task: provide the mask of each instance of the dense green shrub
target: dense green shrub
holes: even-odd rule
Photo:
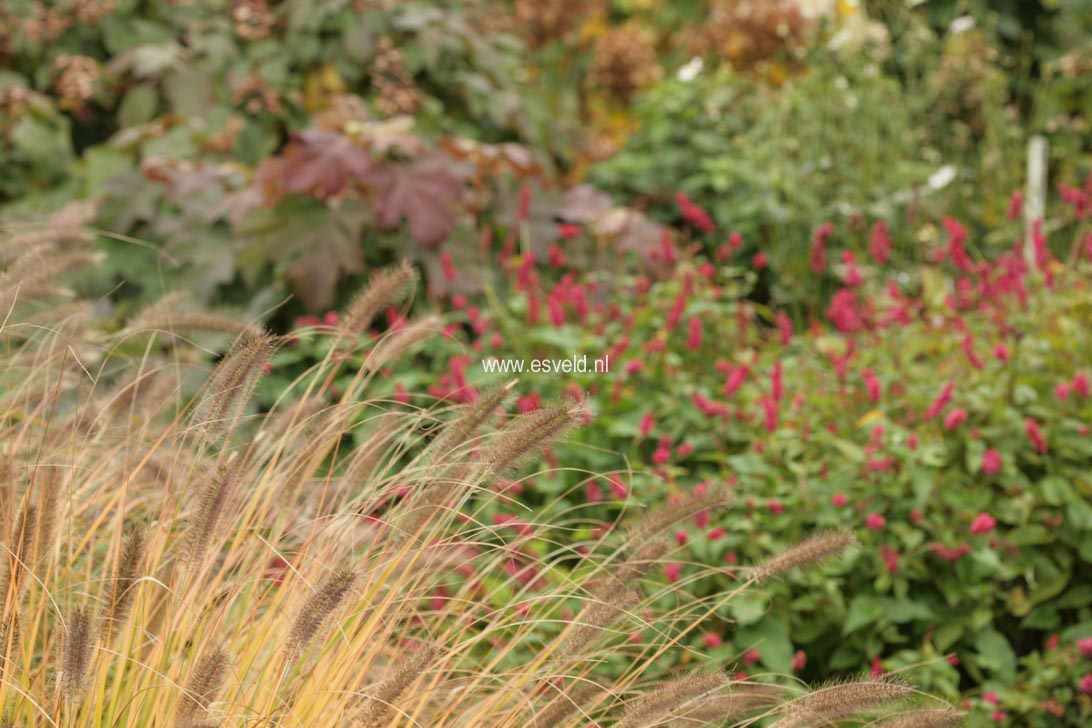
[[[599,417],[548,458],[571,468],[506,482],[473,503],[477,517],[521,538],[531,560],[586,543],[618,542],[608,525],[639,504],[655,504],[715,484],[731,484],[737,504],[715,519],[699,516],[675,534],[676,552],[654,579],[669,593],[712,597],[732,588],[745,567],[818,527],[864,527],[863,547],[840,569],[801,575],[709,615],[689,637],[684,660],[739,658],[751,673],[777,671],[817,680],[867,669],[908,672],[925,687],[967,700],[976,724],[1082,725],[1090,719],[1089,670],[1076,640],[1092,637],[1089,456],[1089,231],[1092,181],[1087,181],[1088,2],[866,2],[881,26],[808,26],[814,49],[780,46],[754,66],[716,50],[721,31],[696,1],[671,5],[670,40],[648,32],[661,7],[629,2],[597,3],[587,19],[551,16],[552,2],[514,2],[514,18],[560,22],[540,38],[511,24],[507,4],[444,2],[16,2],[0,8],[0,203],[9,217],[79,199],[94,201],[106,264],[73,285],[118,301],[117,320],[168,290],[185,286],[199,302],[229,303],[292,334],[258,396],[267,408],[317,365],[338,364],[319,395],[352,393],[354,366],[331,348],[337,313],[370,268],[405,256],[425,271],[427,291],[416,304],[448,316],[447,339],[382,372],[379,394],[414,408],[433,396],[461,403],[502,374],[483,371],[486,357],[611,357],[611,374],[521,375],[535,390],[518,401],[525,413],[565,393],[587,395]],[[1077,182],[1057,187],[1030,270],[1017,251],[1025,137],[1035,131],[1051,136],[1051,178]],[[578,177],[589,154],[576,140],[604,133],[607,148],[633,131],[621,153],[591,168],[590,179],[630,208],[589,186],[561,189],[559,170]],[[531,587],[508,572],[487,577],[494,608],[507,608]],[[402,328],[409,310],[391,309],[372,334]],[[87,222],[88,205],[59,212],[64,225]],[[558,563],[558,579],[581,573],[576,555]],[[113,353],[140,358],[144,344],[130,338]]]
[[[674,195],[681,190],[719,225],[742,233],[749,250],[765,252],[770,257],[775,298],[794,301],[806,297],[814,281],[796,245],[828,220],[845,226],[860,217],[885,219],[895,230],[904,216],[959,213],[991,229],[1004,216],[1008,191],[1022,184],[1025,133],[1005,104],[1004,74],[990,59],[990,48],[981,34],[972,30],[939,39],[931,36],[912,55],[929,59],[903,76],[883,72],[886,65],[828,51],[817,56],[807,68],[777,88],[727,70],[666,81],[637,102],[642,126],[620,153],[592,169],[592,181],[624,201],[651,207],[662,220],[679,220]],[[919,260],[920,242],[895,236],[894,259],[911,265]],[[851,247],[859,254],[867,249],[868,236],[859,236]],[[702,236],[711,249],[723,240]]]
[[[718,264],[665,247],[661,260],[679,256],[664,280],[579,276],[565,258],[573,242],[559,239],[544,267],[526,256],[499,257],[510,276],[493,305],[481,310],[456,295],[454,319],[469,335],[428,351],[428,358],[448,371],[437,381],[421,371],[390,371],[390,397],[407,402],[421,389],[459,401],[491,379],[481,361],[495,357],[520,359],[611,356],[611,374],[522,374],[538,391],[519,402],[528,411],[574,387],[590,396],[598,415],[580,441],[557,445],[556,459],[574,470],[524,479],[509,487],[520,503],[485,509],[498,523],[521,515],[523,506],[571,515],[577,539],[584,513],[622,513],[633,502],[650,503],[714,483],[730,483],[738,495],[736,505],[714,519],[699,518],[676,535],[685,551],[661,578],[687,581],[691,562],[724,565],[725,576],[692,584],[698,593],[715,594],[731,586],[734,572],[816,527],[862,526],[864,547],[837,574],[809,574],[769,590],[785,598],[779,608],[759,596],[712,615],[693,647],[717,654],[748,654],[754,670],[797,671],[809,678],[830,677],[872,662],[876,670],[908,670],[932,690],[967,695],[978,722],[1001,710],[1027,726],[1084,725],[1091,706],[1081,690],[1076,640],[1092,635],[1089,487],[1084,467],[1092,453],[1088,318],[1092,311],[1088,225],[1059,210],[1055,236],[1074,243],[1072,264],[1059,262],[1041,239],[1035,264],[1028,268],[1019,249],[992,260],[968,256],[975,241],[957,221],[923,222],[907,233],[931,240],[927,263],[907,269],[862,262],[830,299],[822,315],[802,330],[782,313],[745,300],[759,273],[737,256]],[[295,361],[312,357],[305,341],[278,363],[289,378]],[[621,452],[631,469],[603,479],[585,475],[615,468]],[[1080,198],[1076,214],[1087,216],[1087,189]],[[996,232],[1018,238],[1019,227],[1011,224]]]

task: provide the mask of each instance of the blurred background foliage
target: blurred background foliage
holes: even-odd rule
[[[948,273],[936,256],[959,222],[974,261],[999,260],[1024,233],[1019,218],[1029,136],[1048,136],[1050,186],[1041,269],[1074,262],[1087,235],[1092,165],[1092,0],[116,0],[6,1],[0,10],[0,222],[41,218],[94,224],[104,264],[73,281],[118,321],[172,289],[188,289],[194,306],[228,307],[283,331],[336,324],[336,313],[374,267],[408,257],[423,270],[428,293],[417,303],[448,315],[452,336],[383,381],[396,402],[425,391],[455,401],[467,391],[468,351],[525,357],[615,347],[625,364],[610,383],[574,378],[600,414],[580,442],[563,447],[564,461],[597,474],[617,467],[620,452],[634,468],[623,479],[651,502],[708,480],[737,478],[743,499],[716,540],[695,523],[678,537],[695,561],[753,560],[819,526],[847,525],[882,512],[891,526],[865,533],[866,549],[829,583],[815,574],[806,592],[779,585],[795,602],[775,613],[761,600],[715,618],[713,656],[725,661],[762,642],[756,667],[821,679],[881,663],[886,670],[925,665],[922,686],[972,701],[977,726],[989,724],[998,699],[1020,725],[1056,726],[1068,707],[1092,716],[1092,703],[1077,689],[1075,639],[1091,636],[1087,418],[1089,399],[1051,393],[1088,362],[1088,289],[1079,273],[997,321],[988,307],[975,316],[949,304],[968,292],[970,272]],[[576,482],[575,470],[513,493],[532,508],[625,508],[607,495],[619,482]],[[858,301],[836,308],[859,274],[860,309],[905,296],[912,320],[893,328],[834,334],[822,322],[855,314]],[[327,353],[303,335],[277,358],[266,401]],[[938,373],[961,383],[955,400],[971,423],[958,431],[916,418],[941,388]],[[793,412],[771,426],[761,420],[769,372],[784,361]],[[975,514],[989,512],[1005,530],[1006,552],[966,534]],[[1026,417],[1042,422],[1053,444],[1049,457],[1027,445]],[[732,416],[713,411],[726,378],[746,369],[732,404]],[[543,377],[520,407],[569,391],[569,383]],[[883,383],[883,406],[863,393],[861,368]],[[991,480],[982,462],[987,441],[1004,456]],[[705,322],[694,346],[681,343],[693,319]],[[993,342],[1022,354],[988,359]],[[816,266],[816,242],[832,251]]]
[[[1089,0],[981,1],[688,0],[387,2],[383,0],[11,1],[0,12],[0,207],[9,218],[83,199],[96,201],[100,227],[150,243],[104,242],[121,299],[146,294],[150,281],[186,280],[207,301],[243,292],[265,306],[290,290],[304,307],[318,311],[343,298],[337,287],[374,264],[408,254],[436,271],[443,251],[457,259],[504,222],[521,185],[559,194],[586,181],[635,214],[623,247],[641,255],[654,234],[642,217],[679,227],[679,191],[770,259],[770,274],[759,294],[806,306],[818,299],[794,250],[821,224],[866,216],[894,222],[925,207],[958,215],[985,229],[1004,217],[1010,191],[1022,183],[1026,138],[1042,132],[1052,139],[1052,174],[1074,179],[1087,169],[1090,43]],[[441,223],[433,230],[413,210],[427,196]],[[895,239],[897,259],[916,261],[919,241]],[[423,172],[442,172],[442,183],[420,184]],[[711,249],[721,242],[685,230]]]

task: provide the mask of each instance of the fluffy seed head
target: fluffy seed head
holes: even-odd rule
[[[192,416],[195,425],[209,442],[218,442],[231,432],[252,394],[267,365],[281,343],[281,338],[256,329],[248,329],[211,374],[202,398]]]
[[[61,692],[66,698],[72,699],[80,693],[86,683],[92,648],[92,623],[90,614],[85,608],[77,608],[69,616],[65,623],[61,646],[60,667],[57,678]]]
[[[909,710],[890,717],[877,724],[877,728],[951,728],[962,724],[965,713],[953,708],[946,708]]]
[[[135,594],[135,584],[142,565],[145,545],[144,531],[139,527],[132,527],[127,530],[114,574],[114,578],[110,588],[109,600],[103,626],[110,633],[116,632],[128,616]]]
[[[398,299],[402,292],[416,280],[417,272],[408,262],[404,261],[396,266],[378,271],[373,276],[369,286],[365,289],[350,303],[342,320],[339,338],[354,336],[365,330],[379,312]]]
[[[34,565],[29,561],[33,560],[38,518],[38,511],[36,506],[27,499],[24,503],[14,527],[13,538],[15,549],[8,557],[8,576],[12,593],[17,600],[26,579],[26,574]]]
[[[219,525],[230,501],[234,491],[237,474],[234,464],[220,460],[213,468],[213,472],[208,476],[198,495],[195,513],[187,528],[184,545],[184,557],[192,564],[200,561],[217,534]]]
[[[145,308],[130,320],[128,329],[134,331],[164,331],[174,334],[193,332],[224,333],[238,336],[249,330],[253,333],[259,333],[248,324],[224,315],[191,311],[187,310],[187,294],[183,291],[176,291],[167,294],[158,301]]]
[[[586,648],[594,643],[602,634],[625,616],[641,599],[640,591],[630,588],[616,588],[601,599],[592,602],[585,606],[573,621],[574,629],[562,635],[558,651],[563,655],[569,657],[582,653]]]
[[[852,533],[835,531],[806,539],[754,567],[752,574],[755,581],[760,583],[794,570],[815,565],[842,554],[856,543],[856,538]]]
[[[605,695],[606,691],[602,685],[592,682],[584,682],[574,688],[559,691],[548,703],[535,713],[529,724],[529,728],[551,728],[562,724],[563,720],[579,709],[586,709],[594,703],[596,698]]]
[[[430,315],[416,320],[383,339],[373,350],[367,360],[367,366],[370,370],[375,371],[413,349],[419,344],[442,331],[442,320],[437,316]]]
[[[700,673],[699,672],[664,682],[633,700],[620,721],[616,724],[617,728],[639,728],[640,726],[653,725],[669,716],[684,712],[689,703],[726,687],[729,683],[727,676],[719,672]]]
[[[441,462],[458,448],[466,444],[477,435],[480,429],[498,409],[502,408],[510,396],[517,381],[514,380],[482,391],[474,401],[462,407],[460,412],[441,432],[429,446],[429,457],[432,462]]]
[[[722,694],[714,693],[688,704],[678,711],[679,717],[679,725],[718,725],[730,720],[737,720],[750,714],[769,709],[784,697],[784,689],[776,685],[757,683],[731,683],[727,693]]]
[[[316,638],[348,596],[358,577],[357,571],[346,569],[335,573],[319,585],[301,607],[293,623],[286,642],[285,651],[292,658],[298,657],[304,653],[311,642]]]
[[[693,517],[706,510],[714,510],[728,505],[732,501],[731,493],[724,487],[711,487],[699,492],[688,492],[678,499],[650,512],[630,527],[627,540],[631,543],[640,543],[657,536],[674,524]]]
[[[893,679],[861,680],[834,684],[806,693],[800,697],[782,704],[779,710],[782,717],[773,725],[777,728],[802,728],[815,725],[823,725],[854,716],[860,713],[913,697],[914,691],[910,686]]]
[[[574,428],[582,424],[590,411],[585,403],[570,401],[540,409],[523,415],[510,423],[491,444],[485,463],[486,472],[491,475],[503,473],[516,467],[522,460],[539,452]]]
[[[52,467],[38,468],[41,473],[37,482],[39,490],[38,501],[38,515],[36,521],[35,538],[33,548],[33,560],[35,564],[40,564],[47,556],[52,549],[56,522],[56,516],[63,474],[60,469]]]
[[[228,671],[229,659],[226,651],[219,647],[215,647],[202,655],[194,667],[186,684],[176,711],[176,728],[197,728],[205,717],[209,704],[214,702],[222,687]]]
[[[623,584],[632,584],[641,578],[652,568],[657,565],[670,550],[671,546],[667,540],[661,537],[637,543],[628,557],[618,564],[612,575],[614,581]]]
[[[365,728],[380,728],[388,724],[397,700],[439,656],[440,650],[436,645],[422,644],[401,657],[385,679],[378,683],[364,689],[364,702],[355,719],[355,723]]]

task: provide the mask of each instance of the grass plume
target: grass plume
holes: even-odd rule
[[[586,404],[582,402],[568,401],[547,406],[520,416],[508,424],[491,443],[485,457],[485,472],[490,475],[498,475],[511,471],[526,459],[543,450],[566,433],[579,426],[591,414]]]
[[[844,553],[856,543],[856,538],[852,533],[835,531],[808,538],[773,556],[752,569],[752,575],[756,582],[761,583],[795,570],[817,565]]]
[[[228,653],[221,647],[217,646],[203,653],[193,668],[184,688],[175,713],[175,728],[196,728],[207,716],[208,706],[215,701],[223,686],[230,663]]]
[[[912,687],[891,677],[882,679],[839,682],[814,690],[783,704],[779,708],[780,718],[773,725],[777,728],[806,728],[817,725],[826,725],[908,699],[916,694]]]
[[[951,728],[961,725],[966,714],[949,706],[944,708],[927,708],[907,710],[896,715],[886,718],[875,724],[875,728]]]
[[[410,287],[417,277],[416,270],[406,261],[395,266],[377,271],[372,277],[369,285],[350,302],[340,322],[339,339],[346,339],[357,335],[366,330],[381,311],[396,301],[402,293]]]
[[[93,645],[93,631],[91,613],[83,607],[74,610],[69,614],[64,626],[64,634],[61,645],[60,665],[57,676],[58,688],[65,698],[72,700],[83,690],[88,678],[88,670],[91,660],[91,652]]]
[[[208,475],[199,492],[194,515],[187,528],[184,544],[184,555],[187,560],[193,563],[199,562],[212,542],[216,537],[225,512],[231,502],[238,476],[235,464],[221,459],[212,466],[212,472]]]
[[[234,428],[272,356],[281,343],[280,338],[261,331],[247,329],[232,349],[216,367],[210,377],[202,399],[193,413],[194,423],[210,442],[217,442]]]
[[[724,689],[729,683],[727,676],[720,672],[697,672],[666,681],[639,696],[630,703],[620,721],[616,724],[616,728],[641,728],[645,726],[655,725],[669,718],[685,712],[686,708],[691,702],[705,697],[711,693]]]
[[[550,728],[563,723],[565,719],[591,706],[605,695],[605,690],[603,686],[595,682],[585,682],[572,688],[559,690],[557,695],[540,710],[536,710],[528,728]]]
[[[285,646],[286,653],[292,658],[299,657],[319,635],[348,597],[359,576],[355,570],[343,569],[331,575],[317,587],[300,608],[292,624]]]
[[[381,728],[389,723],[390,716],[394,713],[397,701],[427,669],[440,653],[440,649],[434,644],[421,644],[401,654],[397,662],[382,681],[364,690],[365,696],[362,705],[354,718],[353,724],[365,728]]]
[[[626,616],[631,609],[640,602],[641,596],[637,590],[627,587],[621,587],[606,594],[603,598],[590,602],[573,620],[573,629],[561,635],[560,653],[566,656],[572,656],[583,652],[615,624]]]
[[[756,713],[768,711],[772,707],[776,705],[784,698],[785,690],[781,686],[759,683],[733,682],[724,693],[713,693],[692,702],[677,711],[678,719],[671,725],[680,727],[690,725],[719,725],[728,722],[734,722]]]
[[[132,526],[127,529],[114,573],[113,581],[110,587],[108,604],[103,619],[103,626],[108,635],[115,633],[125,621],[128,616],[135,594],[135,587],[143,560],[145,545],[145,536],[141,526]]]
[[[689,519],[705,511],[711,511],[729,505],[732,500],[731,493],[723,486],[712,486],[698,491],[688,492],[651,511],[638,520],[630,527],[627,535],[630,543],[643,543],[645,540],[659,536],[666,530],[675,524]]]
[[[461,407],[458,416],[445,426],[437,437],[429,444],[427,452],[430,460],[434,462],[443,462],[460,448],[468,444],[480,431],[483,425],[510,399],[516,380],[488,388],[478,394],[474,401]]]

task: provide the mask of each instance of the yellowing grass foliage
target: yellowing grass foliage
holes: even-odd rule
[[[54,227],[9,235],[0,249],[6,274],[0,281],[4,320],[0,333],[0,455],[3,547],[0,709],[9,724],[44,726],[520,726],[651,725],[814,724],[866,713],[898,719],[915,691],[901,683],[861,683],[811,695],[785,680],[734,681],[715,666],[689,670],[701,657],[684,647],[703,620],[756,581],[836,555],[853,542],[848,534],[827,534],[738,577],[736,590],[701,600],[689,597],[685,583],[666,583],[656,568],[670,551],[662,532],[729,497],[716,489],[605,528],[603,540],[587,543],[587,555],[551,543],[550,532],[573,525],[534,523],[514,534],[477,519],[481,504],[503,496],[494,481],[590,415],[584,403],[560,402],[518,417],[505,411],[513,383],[502,383],[466,405],[417,410],[367,400],[368,384],[381,368],[438,333],[437,321],[422,319],[373,343],[361,334],[376,311],[405,295],[413,276],[404,268],[382,275],[351,309],[325,360],[297,382],[270,413],[255,413],[247,403],[280,340],[256,325],[183,309],[176,297],[133,317],[126,328],[104,329],[93,305],[67,301],[54,276],[72,255],[87,256],[86,238],[79,230]],[[225,331],[237,334],[216,366],[190,338],[225,340]],[[351,365],[357,375],[336,399],[327,388],[335,373]],[[829,698],[840,690],[869,698],[857,706]],[[958,713],[926,704],[931,716],[958,723]],[[429,600],[441,582],[449,589],[446,600]]]

